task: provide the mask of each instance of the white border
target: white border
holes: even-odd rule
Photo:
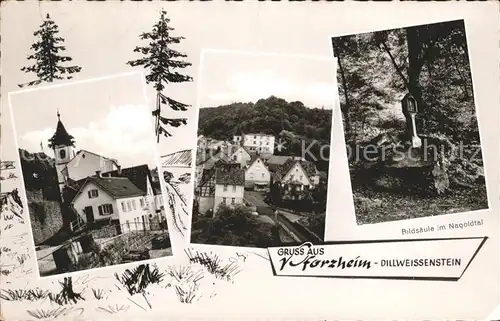
[[[255,52],[238,50],[202,48],[200,55],[200,63],[198,71],[198,80],[196,104],[196,130],[198,133],[198,127],[201,99],[202,79],[204,63],[204,55],[208,53],[233,54],[256,56],[286,57],[302,59],[319,60],[327,61],[333,63],[334,69],[332,76],[332,86],[334,86],[334,95],[332,98],[332,105],[331,112],[332,116],[329,147],[331,145],[333,137],[334,115],[334,111],[339,98],[338,92],[337,75],[337,60],[333,55],[329,56],[321,56],[297,54],[278,53],[268,52]],[[254,251],[260,254],[267,255],[267,249],[265,248],[238,246],[212,244],[194,243],[191,242],[191,236],[192,210],[191,210],[189,233],[187,243],[191,246],[213,246],[217,248],[236,249],[243,249],[247,251]],[[325,232],[323,236],[323,241],[326,237],[326,223],[328,215],[328,207],[330,196],[330,178],[332,175],[331,168],[331,162],[329,162],[329,170],[327,186],[327,196],[325,220]],[[193,187],[195,177],[196,167],[197,139],[198,135],[196,133],[196,145],[193,152],[194,156],[192,173]],[[192,197],[190,207],[192,209],[195,195],[194,191],[191,192]]]
[[[108,266],[50,275],[44,276],[40,275],[38,260],[35,249],[36,247],[32,230],[28,206],[28,201],[24,179],[24,174],[21,167],[21,163],[19,155],[15,159],[16,165],[16,169],[19,169],[20,177],[22,185],[23,207],[26,211],[27,215],[27,222],[29,225],[29,236],[32,246],[31,250],[35,263],[36,276],[38,280],[43,279],[59,278],[63,276],[71,275],[71,276],[85,273],[89,273],[97,271],[107,270],[118,267],[124,269],[128,267],[137,266],[137,264],[155,263],[159,260],[163,260],[174,256],[174,246],[172,246],[170,226],[167,219],[167,228],[171,245],[172,255],[156,258]],[[13,107],[11,97],[23,93],[62,87],[97,81],[108,80],[127,76],[140,75],[142,82],[143,91],[146,106],[150,109],[149,102],[147,98],[144,71],[140,70],[107,76],[98,77],[75,81],[64,82],[56,84],[30,88],[17,91],[8,92],[8,102],[13,134],[13,141],[18,152],[19,146]],[[162,168],[161,167],[158,157],[158,151],[155,147],[153,152],[158,168]],[[165,205],[165,187],[161,179],[160,184],[162,191],[162,195]]]

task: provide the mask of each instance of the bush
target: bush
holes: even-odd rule
[[[222,204],[218,210],[213,219],[201,220],[197,222],[197,227],[201,230],[199,234],[193,235],[192,242],[196,243],[209,244],[239,246],[268,247],[279,243],[279,239],[275,230],[277,228],[270,224],[263,223],[253,216],[247,208],[243,206],[237,206],[234,208],[230,208]]]

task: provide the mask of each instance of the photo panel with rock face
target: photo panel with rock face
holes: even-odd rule
[[[319,243],[324,238],[329,166],[329,147],[331,135],[332,111],[336,97],[335,60],[330,57],[313,57],[289,55],[207,50],[202,53],[202,62],[200,75],[198,133],[194,179],[194,196],[190,243],[265,248],[289,243],[306,242]]]
[[[155,141],[151,110],[146,101],[143,90],[144,82],[142,73],[134,72],[128,74],[19,91],[10,93],[11,114],[19,155],[18,159],[25,190],[17,193],[18,198],[26,197],[39,274],[45,276],[110,266],[168,256],[172,254],[166,220],[165,205],[161,191],[163,183],[155,174],[159,162],[155,154]]]
[[[342,119],[357,225],[369,224],[488,209],[488,201],[480,139],[464,21],[458,20],[388,30],[341,36],[332,38],[334,55],[338,58],[338,71],[337,75]]]

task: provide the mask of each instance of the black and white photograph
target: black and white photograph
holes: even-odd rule
[[[332,111],[336,96],[335,71],[335,60],[329,57],[309,57],[289,55],[208,50],[202,53],[201,80],[199,99],[198,133],[194,182],[194,194],[191,233],[191,243],[252,247],[260,248],[307,241],[315,243],[321,242],[324,238],[329,164],[329,146],[331,133]]]
[[[488,209],[488,201],[480,138],[464,21],[456,20],[331,38],[334,54],[338,59],[337,77],[344,135],[348,159],[357,225],[395,221],[454,213],[468,212]]]
[[[161,181],[157,175],[159,162],[154,150],[155,143],[151,109],[146,102],[144,94],[144,78],[141,72],[132,72],[127,74],[19,91],[10,93],[10,103],[25,193],[18,193],[26,196],[33,240],[40,277],[168,256],[172,254],[168,231]]]

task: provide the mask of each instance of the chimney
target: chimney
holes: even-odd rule
[[[121,165],[118,165],[117,168],[117,172],[120,177],[122,174],[122,170]]]
[[[97,170],[96,173],[96,177],[102,178],[101,171],[102,170]]]

